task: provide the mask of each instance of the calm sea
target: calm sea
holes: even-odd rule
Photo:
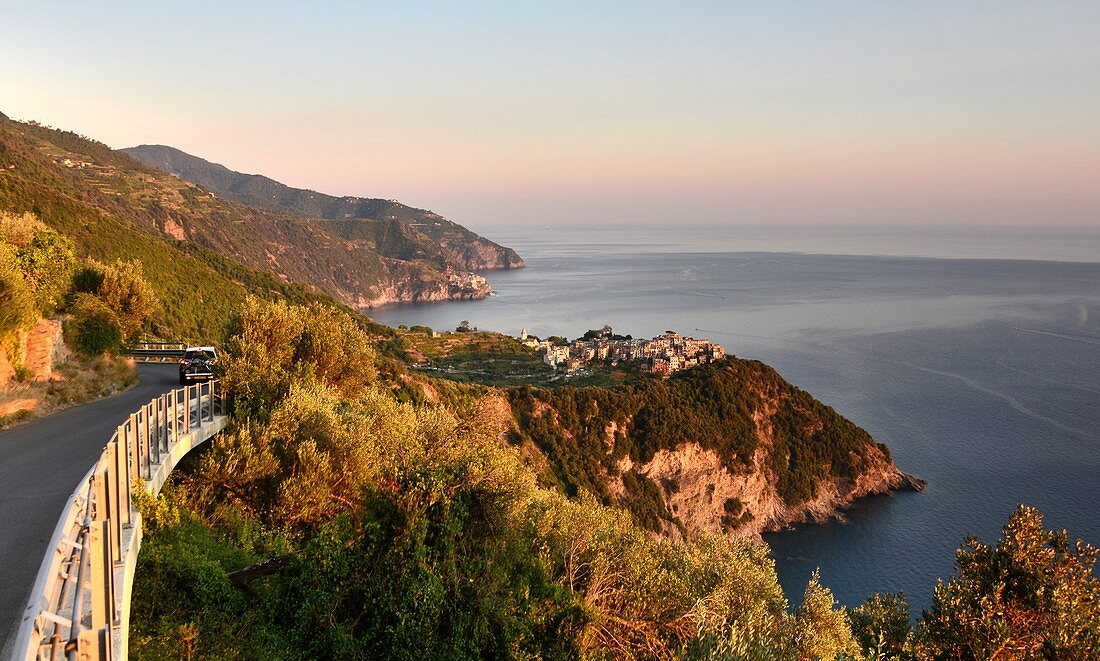
[[[498,296],[482,301],[398,306],[375,311],[374,318],[388,324],[423,324],[446,330],[465,320],[481,328],[516,334],[526,326],[533,334],[574,336],[609,323],[619,332],[650,336],[668,329],[714,339],[739,356],[759,358],[890,445],[898,466],[929,481],[927,491],[867,499],[846,513],[845,521],[807,526],[768,536],[785,590],[797,602],[814,567],[843,603],[854,606],[874,592],[903,590],[912,598],[915,614],[929,604],[936,579],[952,573],[954,552],[968,534],[993,540],[1018,502],[1039,507],[1050,525],[1097,545],[1100,538],[1100,231],[987,233],[838,230],[638,230],[549,228],[491,233],[493,238],[520,251],[529,268],[489,275]]]

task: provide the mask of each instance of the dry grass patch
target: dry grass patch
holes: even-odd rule
[[[90,358],[73,355],[55,369],[53,377],[49,380],[30,382],[11,382],[0,394],[0,428],[7,428],[29,420],[46,416],[72,406],[107,397],[127,390],[137,382],[137,373],[133,361],[129,358],[105,356]]]

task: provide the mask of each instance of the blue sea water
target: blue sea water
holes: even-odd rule
[[[515,334],[525,327],[533,334],[575,336],[608,323],[620,332],[649,336],[670,329],[716,340],[736,355],[760,359],[885,442],[900,467],[929,481],[927,491],[870,498],[847,511],[843,520],[767,535],[785,591],[796,602],[815,567],[843,604],[856,605],[875,592],[903,590],[911,597],[916,615],[929,605],[936,579],[951,575],[955,550],[969,534],[992,541],[1018,502],[1042,509],[1048,524],[1100,545],[1100,232],[869,232],[865,230],[693,230],[541,229],[498,233],[493,238],[520,251],[529,268],[489,274],[498,295],[484,301],[395,306],[374,311],[373,317],[387,324],[423,324],[446,330],[467,319],[474,326]]]

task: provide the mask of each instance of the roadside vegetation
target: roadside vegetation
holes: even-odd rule
[[[142,503],[146,529],[133,598],[131,653],[136,658],[572,658],[949,659],[1002,658],[1095,658],[1100,651],[1100,593],[1093,570],[1097,552],[1044,529],[1038,511],[1020,507],[995,546],[969,540],[959,554],[957,573],[938,588],[932,609],[913,626],[903,595],[879,595],[856,609],[843,609],[814,576],[799,605],[785,601],[766,546],[710,534],[682,543],[650,534],[628,513],[579,488],[574,498],[540,484],[515,447],[502,441],[511,420],[499,414],[499,394],[471,389],[450,392],[447,403],[403,403],[367,333],[349,316],[337,310],[251,300],[242,307],[225,355],[225,378],[237,401],[232,429],[190,458],[158,499]],[[246,581],[240,570],[276,559]]]
[[[16,214],[0,211],[0,427],[115,393],[132,385],[137,378],[132,363],[117,356],[123,342],[134,340],[144,329],[157,307],[156,297],[143,277],[140,263],[119,261],[109,265],[78,258],[71,241],[30,214]]]

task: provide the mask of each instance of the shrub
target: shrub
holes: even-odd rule
[[[815,571],[805,591],[802,603],[788,623],[788,630],[781,658],[796,659],[836,659],[859,658],[858,645],[850,630],[844,608],[837,605],[830,590],[820,584],[819,574]]]
[[[264,417],[281,397],[289,391],[292,382],[307,377],[334,388],[345,396],[353,397],[376,380],[375,354],[367,336],[348,314],[321,304],[300,306],[249,298],[231,325],[225,365],[225,384],[236,396],[243,412]]]
[[[156,296],[149,284],[144,280],[142,262],[117,260],[115,264],[102,267],[103,277],[96,295],[117,315],[123,339],[128,342],[136,340],[145,324],[152,316],[157,306]]]
[[[911,651],[912,639],[912,629],[910,625],[910,605],[904,593],[874,594],[858,607],[848,612],[848,618],[854,635],[860,647],[869,659],[893,659],[907,661],[914,658]]]
[[[13,332],[23,328],[37,317],[33,295],[21,274],[12,263],[4,258],[3,246],[0,246],[0,339],[4,339]]]
[[[47,227],[31,214],[15,215],[0,211],[0,243],[6,243],[10,248],[5,258],[20,271],[29,288],[40,311],[47,312],[57,307],[70,284],[70,275],[76,263],[75,253],[71,242],[51,228]]]
[[[75,271],[72,277],[71,290],[73,294],[84,293],[98,295],[105,278],[105,273],[103,268],[99,264],[91,263],[83,266]]]
[[[1042,516],[1036,509],[1020,505],[1011,516],[998,543],[993,547],[970,537],[957,552],[955,576],[936,587],[931,610],[924,614],[918,650],[921,658],[983,659],[992,658],[1100,659],[1100,582],[1093,571],[1099,550],[1079,541],[1071,545],[1067,533],[1044,530]]]
[[[82,353],[91,356],[117,351],[123,339],[123,333],[117,314],[97,297],[81,293],[74,302],[72,327],[75,348]]]

